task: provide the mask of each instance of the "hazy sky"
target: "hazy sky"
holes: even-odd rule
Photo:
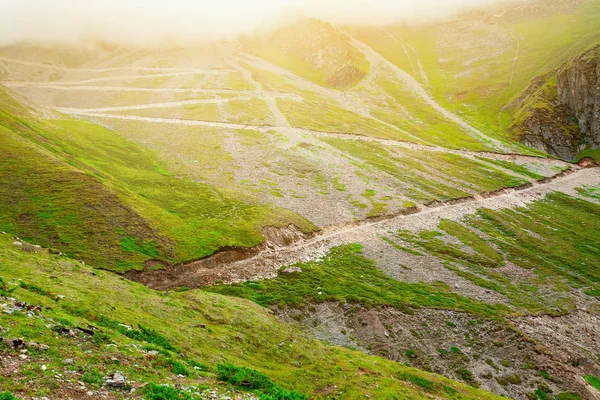
[[[232,38],[241,33],[250,33],[258,29],[268,29],[288,18],[301,15],[313,16],[337,23],[387,23],[399,20],[408,21],[446,15],[466,6],[475,6],[493,2],[493,0],[214,0],[210,1],[200,0],[0,0],[0,42],[9,43],[19,40],[44,41],[77,41],[83,38],[99,38],[110,41],[147,42],[157,42],[167,38],[193,40],[197,38]]]

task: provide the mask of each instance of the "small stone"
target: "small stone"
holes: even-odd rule
[[[47,370],[47,366],[45,365],[43,365],[40,367],[42,371],[46,371]]]
[[[298,267],[287,267],[281,271],[281,273],[288,274],[297,273],[301,273],[302,271],[302,269]]]
[[[70,358],[65,359],[63,360],[64,364],[73,364],[74,362],[74,360]]]
[[[20,354],[19,357],[20,359],[25,360],[29,357],[25,354]]]
[[[88,390],[87,395],[91,397],[92,395],[93,397],[93,392],[91,391],[89,391]]]
[[[23,339],[22,338],[12,339],[12,346],[15,350],[19,350],[24,349],[26,345]]]
[[[126,385],[126,380],[124,376],[120,371],[116,371],[113,375],[106,376],[104,379],[104,384],[108,386],[115,387],[125,387]]]

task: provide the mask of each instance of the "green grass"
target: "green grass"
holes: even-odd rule
[[[399,193],[417,202],[446,201],[452,199],[469,197],[467,190],[474,190],[478,192],[494,191],[502,188],[519,186],[527,182],[523,179],[512,176],[476,161],[457,155],[431,151],[419,151],[402,148],[401,155],[377,143],[354,140],[348,140],[333,138],[324,138],[323,141],[331,145],[364,163],[356,165],[366,170],[373,168],[380,173],[384,173],[398,181]],[[453,186],[448,185],[443,182],[455,182]],[[427,176],[431,174],[438,178]],[[466,190],[461,190],[461,186]]]
[[[600,8],[596,0],[585,0],[574,11],[552,15],[543,13],[538,17],[516,17],[511,21],[500,21],[492,25],[469,23],[460,28],[443,22],[419,27],[391,26],[384,30],[369,28],[355,29],[352,34],[369,45],[387,59],[425,84],[416,62],[416,54],[409,50],[410,58],[406,56],[400,38],[406,40],[417,52],[428,79],[428,89],[440,103],[461,115],[471,123],[488,134],[507,136],[506,131],[514,111],[503,109],[505,105],[517,98],[533,78],[556,69],[564,62],[600,40],[597,24]],[[513,63],[517,48],[515,40],[519,41],[519,58],[513,73]],[[453,45],[460,41],[464,44],[460,46]]]
[[[400,131],[392,128],[378,121],[347,110],[329,102],[319,98],[312,98],[301,101],[284,98],[278,98],[277,104],[281,111],[287,118],[293,127],[303,128],[323,132],[344,133],[388,139],[415,142],[414,139]]]
[[[295,74],[319,85],[340,89],[347,89],[355,85],[368,73],[370,66],[363,54],[358,51],[350,42],[346,35],[325,22],[310,18],[305,18],[294,24],[283,27],[270,34],[266,35],[242,38],[243,46],[252,53],[264,59],[291,71]],[[323,48],[327,48],[327,52],[321,52],[321,61],[317,61],[314,55]]]
[[[177,373],[185,376],[179,380],[195,396],[207,387],[224,389],[217,383],[219,379],[232,383],[230,388],[237,391],[250,389],[245,382],[273,398],[304,398],[300,397],[276,397],[282,393],[301,393],[310,397],[323,398],[335,384],[337,396],[350,399],[364,398],[367,394],[372,398],[426,399],[425,388],[411,386],[391,377],[409,374],[434,382],[437,387],[450,386],[456,394],[437,396],[442,398],[489,399],[497,397],[439,376],[348,349],[326,346],[295,327],[282,322],[267,310],[248,301],[195,290],[166,294],[155,291],[106,271],[97,270],[66,258],[41,252],[28,253],[13,245],[10,235],[0,235],[0,268],[3,280],[10,287],[18,287],[10,295],[16,299],[43,308],[30,318],[25,315],[25,311],[2,315],[7,337],[21,337],[28,342],[38,342],[49,346],[48,350],[30,349],[28,363],[15,374],[4,377],[3,388],[20,397],[45,396],[56,397],[57,386],[56,373],[71,368],[61,361],[69,357],[75,360],[74,368],[82,373],[83,378],[64,374],[62,386],[84,379],[92,390],[99,389],[103,376],[121,370],[130,382],[155,384],[142,393],[147,398],[168,398],[185,394],[157,386],[171,381]],[[34,283],[39,290],[29,290],[14,284],[18,280]],[[0,354],[17,356],[6,344],[0,344]],[[75,328],[82,327],[95,330],[93,337]],[[61,333],[65,328],[76,331],[75,336]],[[366,371],[371,379],[361,379],[360,374]],[[47,365],[47,371],[39,372],[42,364]],[[158,352],[150,357],[149,350]],[[54,293],[65,296],[59,299]]]
[[[473,232],[466,227],[452,220],[444,219],[439,224],[439,228],[443,230],[450,235],[459,239],[464,245],[468,246],[484,257],[488,259],[492,262],[491,266],[501,266],[504,264],[503,255],[491,246],[479,235]]]
[[[192,395],[170,386],[164,386],[158,385],[154,383],[150,383],[148,386],[143,389],[145,400],[191,400],[193,399]]]
[[[600,200],[600,187],[598,186],[585,185],[580,187],[576,188],[576,190],[581,196],[592,198],[590,199]]]
[[[397,281],[380,271],[372,260],[365,258],[361,253],[361,245],[356,244],[333,248],[322,261],[303,263],[293,265],[302,269],[301,273],[279,274],[277,278],[231,285],[217,285],[204,289],[207,291],[250,299],[265,307],[273,305],[280,306],[302,307],[310,303],[335,302],[347,302],[370,306],[391,306],[409,313],[412,308],[427,307],[465,311],[488,317],[495,317],[505,314],[509,310],[503,306],[491,306],[449,292],[447,286],[441,283],[436,285],[420,283],[411,284]]]
[[[229,89],[236,90],[253,90],[256,88],[251,83],[246,80],[240,72],[236,71],[237,72],[231,72],[227,75],[226,82],[225,86]]]
[[[225,246],[253,246],[262,242],[261,228],[265,225],[281,226],[293,223],[306,230],[312,229],[309,223],[295,214],[263,204],[244,194],[231,192],[171,174],[153,152],[100,126],[81,121],[68,119],[43,122],[34,118],[20,105],[4,95],[1,100],[5,107],[0,114],[0,177],[4,183],[0,189],[0,229],[46,247],[53,247],[66,254],[92,262],[99,267],[122,271],[140,267],[145,259],[159,258],[172,262],[204,257]]]
[[[477,158],[483,161],[494,164],[506,169],[513,171],[522,176],[526,176],[534,179],[538,181],[543,180],[544,176],[538,174],[530,170],[526,167],[518,164],[507,161],[496,159],[492,159],[490,158],[477,156]]]
[[[254,390],[259,394],[261,399],[286,400],[308,400],[309,397],[294,391],[289,391],[274,383],[270,378],[259,372],[248,368],[234,366],[233,364],[227,363],[217,365],[217,379],[231,384],[237,387]]]
[[[600,149],[593,149],[589,148],[582,151],[582,152],[578,154],[574,162],[578,162],[582,159],[588,157],[600,162]]]
[[[481,209],[475,214],[465,217],[461,223],[444,220],[438,225],[447,235],[459,240],[463,246],[449,243],[436,232],[426,231],[418,233],[407,231],[400,231],[388,239],[401,250],[406,247],[439,257],[445,262],[445,266],[479,286],[496,291],[508,297],[513,306],[524,308],[535,313],[542,312],[554,314],[566,313],[574,308],[574,300],[568,295],[569,289],[583,288],[585,293],[595,295],[600,287],[600,241],[596,233],[600,227],[598,220],[588,216],[600,214],[600,206],[556,192],[525,207],[499,210]],[[495,269],[504,265],[504,259],[532,273],[530,277],[510,278]]]
[[[265,101],[257,98],[247,100],[231,100],[222,104],[226,115],[221,115],[218,104],[214,103],[184,105],[180,107],[162,108],[151,108],[136,110],[119,111],[114,113],[120,115],[132,115],[145,117],[162,118],[172,118],[189,120],[226,122],[253,125],[274,125],[274,120]]]
[[[600,391],[600,379],[597,377],[593,375],[587,375],[583,377],[588,383],[596,389]]]
[[[434,109],[419,96],[400,84],[386,79],[380,79],[376,84],[388,97],[385,104],[372,108],[371,113],[378,118],[392,124],[429,143],[449,148],[479,151],[489,150],[488,146],[472,136],[469,132]]]
[[[275,122],[267,104],[264,100],[258,98],[254,98],[249,100],[235,100],[225,103],[225,111],[228,115],[227,122],[232,122],[241,124],[258,125],[274,125]]]

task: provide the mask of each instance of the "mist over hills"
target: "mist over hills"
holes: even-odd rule
[[[29,13],[22,4],[7,4],[0,35],[0,338],[0,398],[264,399],[355,398],[408,399],[594,399],[600,396],[600,149],[600,56],[599,0],[493,1],[343,3],[291,2],[226,2],[203,13],[201,4],[150,2],[41,4]]]

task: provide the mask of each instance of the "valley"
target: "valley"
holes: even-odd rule
[[[0,399],[317,399],[489,399],[568,400],[600,398],[600,163],[597,134],[600,63],[598,56],[600,3],[596,0],[516,0],[483,5],[450,17],[419,24],[359,25],[304,18],[234,39],[141,46],[97,42],[80,45],[19,42],[0,47]]]

